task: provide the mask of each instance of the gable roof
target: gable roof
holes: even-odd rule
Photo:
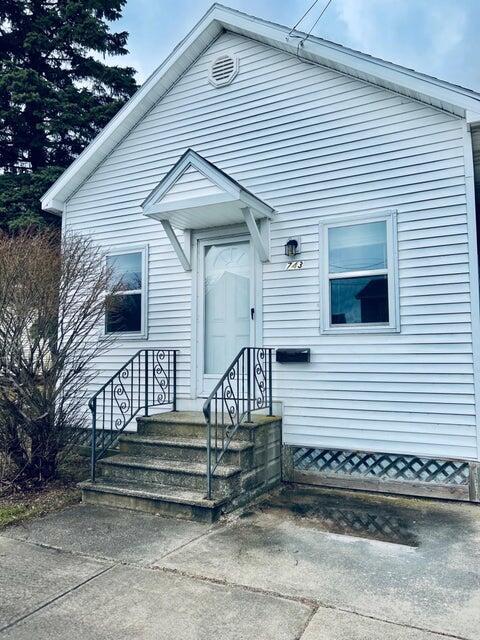
[[[174,226],[180,229],[194,229],[243,222],[242,208],[250,207],[255,218],[273,217],[274,209],[264,202],[219,168],[192,149],[188,149],[166,174],[141,205],[144,215],[160,220],[167,220]]]
[[[287,27],[263,20],[215,3],[197,24],[106,126],[41,198],[42,209],[61,215],[65,203],[85,180],[203,52],[222,32],[229,31],[242,35],[298,56],[307,61],[327,67],[396,92],[473,121],[480,121],[480,94],[473,91],[362,53],[311,35],[299,46],[300,38],[306,34],[292,30]]]

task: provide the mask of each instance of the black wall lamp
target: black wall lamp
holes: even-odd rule
[[[285,247],[285,255],[289,258],[293,258],[300,253],[300,241],[297,239],[291,238],[286,242]]]

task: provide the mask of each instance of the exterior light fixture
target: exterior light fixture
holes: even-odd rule
[[[285,245],[285,255],[289,258],[293,258],[300,253],[300,244],[299,240],[295,239],[292,238],[287,241]]]

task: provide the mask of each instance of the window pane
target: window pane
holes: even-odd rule
[[[329,250],[329,273],[383,269],[387,269],[387,255],[386,224],[385,220],[370,223],[333,227],[328,230]]]
[[[342,278],[330,280],[331,314],[331,325],[366,323],[388,323],[389,319],[388,302],[388,281],[386,275],[355,278]]]
[[[115,281],[120,283],[120,290],[137,290],[142,288],[142,252],[137,253],[129,253],[120,255],[108,256],[107,261],[108,266],[113,270],[113,276]]]
[[[109,297],[107,304],[107,310],[105,316],[105,328],[107,333],[124,332],[137,332],[141,331],[141,294],[130,294],[126,295],[113,295]]]

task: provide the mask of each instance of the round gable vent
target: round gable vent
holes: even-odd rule
[[[229,54],[225,54],[216,58],[213,62],[210,68],[209,79],[210,83],[215,86],[218,87],[227,85],[232,82],[238,72],[238,68],[239,64],[236,56]]]

